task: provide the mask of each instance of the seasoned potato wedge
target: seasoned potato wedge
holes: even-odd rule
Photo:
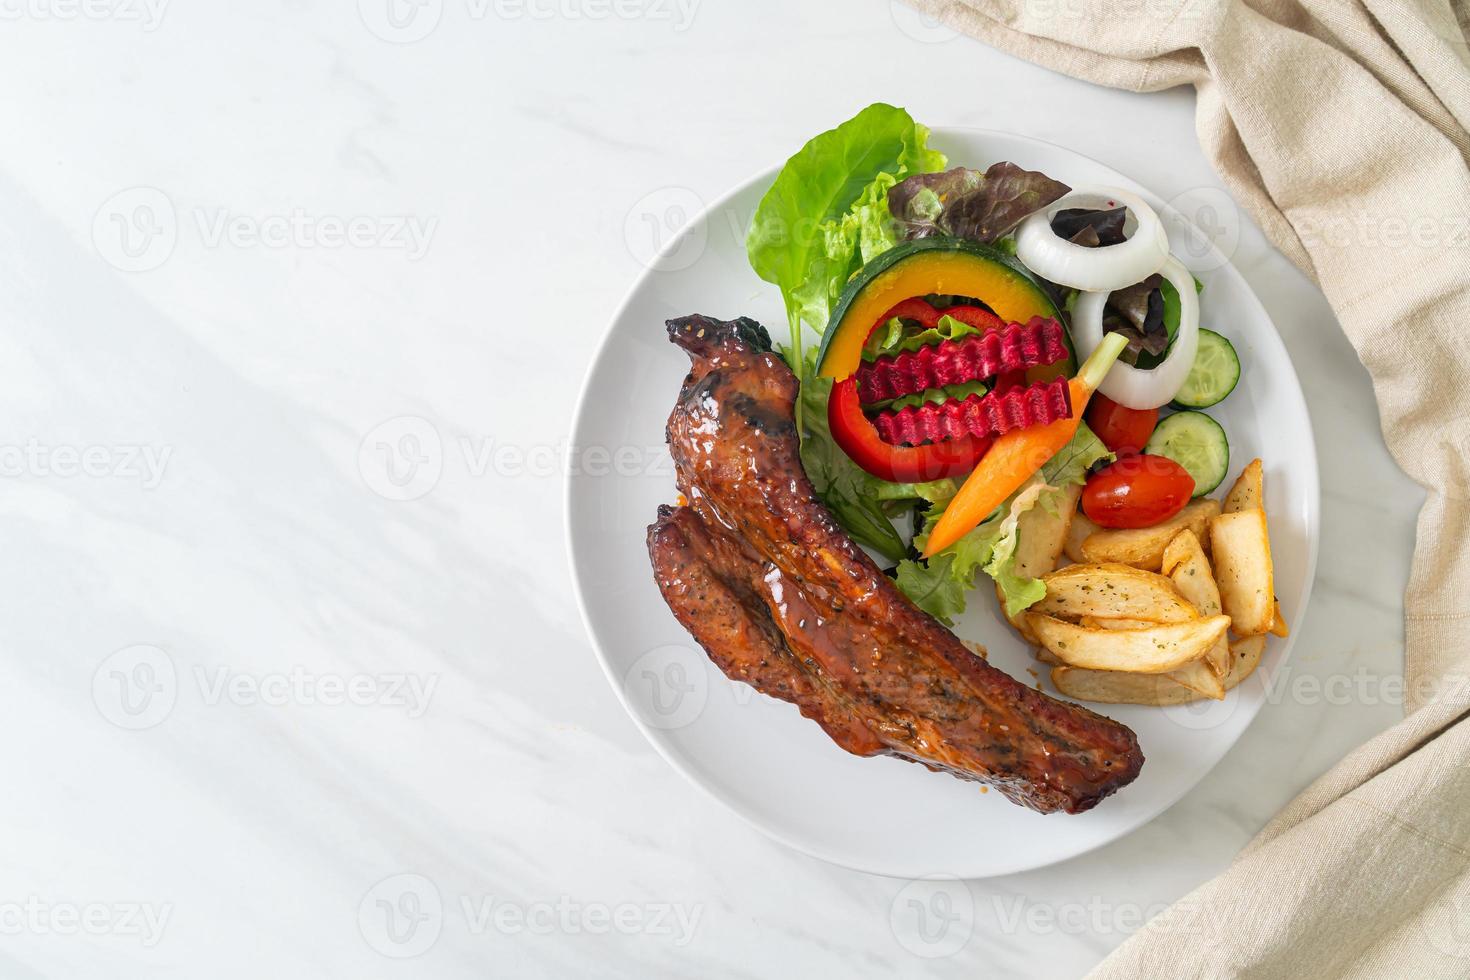
[[[1215,700],[1222,700],[1226,693],[1221,674],[1216,672],[1209,662],[1209,652],[1197,660],[1164,675],[1201,696]],[[1216,647],[1226,643],[1223,635],[1216,645]],[[1228,657],[1228,646],[1225,655]]]
[[[1077,507],[1084,487],[1073,484],[1062,491],[1054,514],[1040,501],[1018,519],[1018,531],[1016,557],[1016,571],[1027,578],[1038,578],[1054,571],[1063,553],[1068,533],[1078,513]]]
[[[1171,579],[1122,564],[1111,563],[1070,565],[1043,577],[1048,594],[1029,611],[1051,616],[1073,618],[1084,616],[1113,619],[1141,619],[1156,623],[1181,622],[1196,618],[1197,612],[1180,596]]]
[[[1181,595],[1204,616],[1222,615],[1221,597],[1210,564],[1198,539],[1193,531],[1185,529],[1179,532],[1166,548],[1162,561],[1162,572],[1170,578]],[[1228,669],[1230,658],[1227,640],[1223,636],[1206,656],[1206,662],[1217,678],[1223,676]],[[1223,690],[1210,697],[1223,697]]]
[[[1082,543],[1092,534],[1101,529],[1083,514],[1079,510],[1073,517],[1064,545],[1064,553],[1069,560],[1076,563],[1082,563],[1087,561],[1082,552]]]
[[[1264,507],[1262,462],[1259,458],[1248,464],[1225,497],[1223,512],[1231,513],[1255,509],[1261,511]]]
[[[1262,510],[1252,509],[1217,515],[1210,521],[1210,533],[1213,544],[1213,562],[1224,611],[1232,621],[1232,630],[1238,636],[1250,636],[1269,632],[1275,620],[1273,569],[1265,514]]]
[[[1229,656],[1227,640],[1223,637],[1201,658],[1170,672],[1166,676],[1202,696],[1217,700],[1224,698],[1226,690],[1221,679],[1228,668]],[[1150,628],[1158,624],[1142,620],[1106,619],[1091,617],[1083,617],[1079,624],[1085,627],[1098,629],[1131,630]],[[1211,653],[1218,649],[1223,649],[1225,658],[1218,670],[1209,660]]]
[[[1290,630],[1283,617],[1280,606],[1279,601],[1274,601],[1274,617],[1270,632],[1271,634],[1282,638],[1287,638],[1290,634]]]
[[[1063,665],[1054,667],[1051,673],[1052,683],[1062,695],[1078,700],[1114,704],[1135,704],[1153,706],[1177,705],[1200,699],[1201,695],[1177,682],[1167,675],[1140,674],[1083,669]]]
[[[1144,673],[1167,673],[1202,657],[1224,633],[1231,621],[1223,616],[1195,619],[1185,622],[1162,624],[1144,630],[1107,630],[1091,629],[1031,611],[1026,617],[1032,630],[1045,647],[1068,665],[1103,670],[1128,671]]]
[[[1077,507],[1083,487],[1078,484],[1065,488],[1054,513],[1039,502],[1018,519],[1015,567],[1018,574],[1028,578],[1040,578],[1052,572],[1061,558],[1068,532],[1077,513]],[[1007,614],[1009,620],[1027,642],[1035,645],[1037,641],[1020,616],[1011,617]],[[1004,596],[997,582],[995,589],[1004,614]]]
[[[1051,680],[1060,693],[1073,699],[1103,703],[1161,706],[1176,705],[1200,699],[1202,695],[1177,682],[1174,674],[1142,674],[1084,669],[1062,665],[1051,670]],[[1240,684],[1259,666],[1265,646],[1264,636],[1253,636],[1230,645],[1232,664],[1221,684],[1227,692]]]
[[[1090,628],[1099,629],[1146,629],[1159,624],[1155,621],[1139,619],[1109,618],[1105,617],[1083,616],[1078,620],[1080,625]]]
[[[1260,664],[1265,648],[1265,636],[1258,635],[1239,640],[1230,645],[1232,661],[1231,666],[1224,679],[1227,691],[1237,686],[1253,673]]]
[[[1083,541],[1080,550],[1086,561],[1099,563],[1114,562],[1130,565],[1140,569],[1157,572],[1161,567],[1165,549],[1181,529],[1189,528],[1198,536],[1204,535],[1208,521],[1220,513],[1220,503],[1212,499],[1202,498],[1191,502],[1174,518],[1149,528],[1111,530],[1107,529],[1098,530]]]

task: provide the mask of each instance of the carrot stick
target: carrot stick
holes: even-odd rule
[[[1117,333],[1108,333],[1069,384],[1072,416],[1043,426],[1013,431],[998,438],[966,480],[929,535],[923,557],[928,558],[953,544],[983,521],[1072,439],[1078,428],[1088,401],[1127,344],[1126,339]]]

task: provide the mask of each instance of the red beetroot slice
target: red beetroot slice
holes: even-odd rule
[[[860,401],[865,404],[893,399],[948,385],[989,378],[999,374],[1055,363],[1067,357],[1063,328],[1056,320],[1037,316],[1025,324],[1014,323],[1004,328],[920,348],[916,351],[884,356],[860,366],[856,373]]]
[[[871,419],[880,437],[889,444],[913,446],[967,436],[984,437],[1004,434],[1012,430],[1047,424],[1071,416],[1069,383],[1064,377],[1048,382],[949,401],[881,412]]]

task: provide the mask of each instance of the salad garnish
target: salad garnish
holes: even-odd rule
[[[1093,527],[1128,528],[1175,518],[1203,484],[1218,484],[1230,453],[1222,431],[1175,414],[1160,422],[1160,408],[1213,406],[1240,378],[1239,361],[1226,338],[1200,328],[1198,284],[1171,254],[1157,213],[1138,195],[1113,187],[1077,188],[1008,161],[946,168],[946,156],[928,145],[929,131],[901,108],[879,103],[807,143],[784,167],[759,205],[746,242],[751,266],[782,291],[791,336],[783,354],[802,384],[796,412],[803,466],[822,500],[853,538],[889,563],[899,588],[921,607],[947,623],[963,612],[981,571],[993,579],[1012,620],[1047,593],[1040,577],[1053,565],[1017,558],[1034,509],[1092,516]],[[807,327],[822,337],[815,352],[805,343]]]

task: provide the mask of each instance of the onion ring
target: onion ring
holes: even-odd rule
[[[1114,365],[1097,390],[1124,407],[1141,410],[1160,407],[1173,399],[1183,385],[1195,361],[1199,337],[1199,304],[1193,276],[1178,260],[1170,256],[1158,272],[1174,287],[1180,297],[1180,322],[1178,331],[1162,363],[1152,369],[1142,369],[1120,362]],[[1072,322],[1073,339],[1079,358],[1085,358],[1103,341],[1103,311],[1110,290],[1083,292],[1076,301]]]
[[[1016,255],[1034,273],[1057,284],[1084,291],[1115,290],[1140,281],[1159,271],[1170,255],[1167,234],[1155,211],[1138,196],[1122,189],[1107,187],[1095,187],[1069,193],[1046,208],[1031,215],[1022,222],[1016,233]],[[1119,203],[1127,207],[1134,230],[1124,242],[1106,247],[1086,247],[1060,238],[1051,230],[1051,218],[1060,210],[1076,207],[1093,208],[1116,207]]]

